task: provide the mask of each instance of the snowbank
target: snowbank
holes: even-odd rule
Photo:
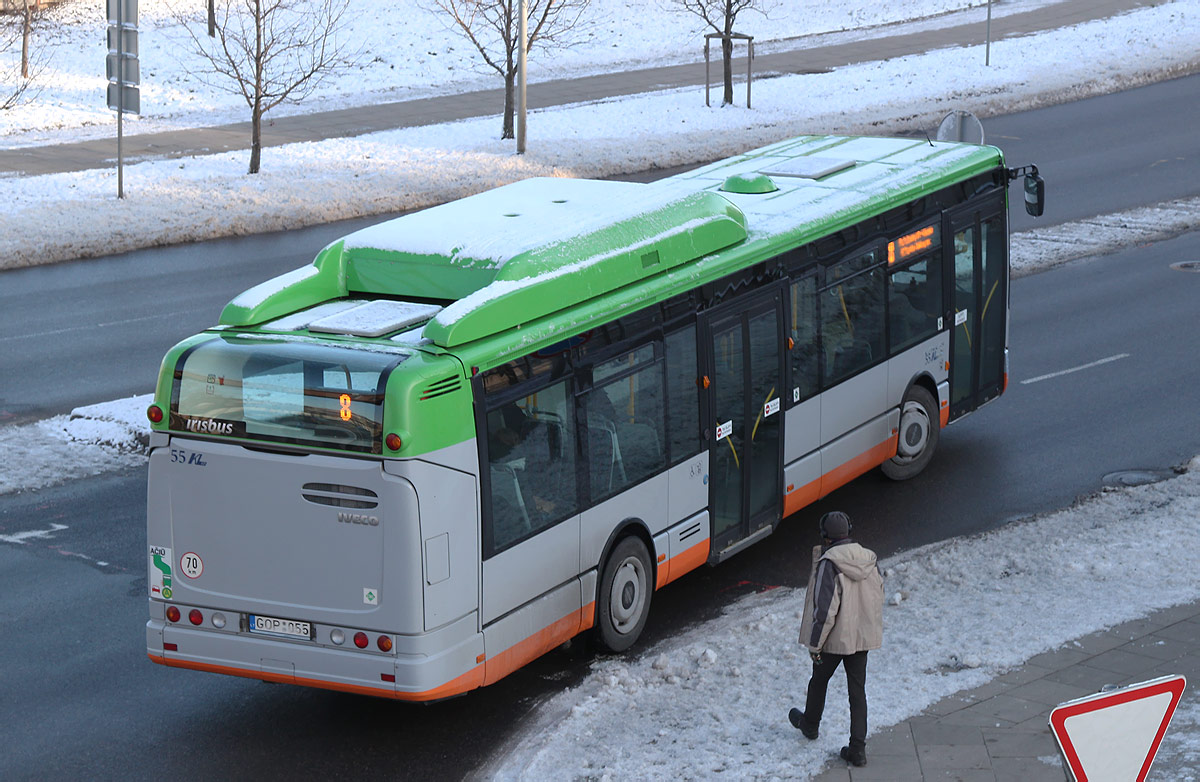
[[[121,469],[141,466],[146,463],[145,451],[149,441],[149,426],[144,412],[152,400],[152,393],[78,408],[67,414],[25,425],[0,428],[0,452],[5,455],[5,469],[0,470],[0,495],[11,492],[33,490],[76,479]]]

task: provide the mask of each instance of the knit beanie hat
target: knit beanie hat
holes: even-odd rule
[[[823,538],[835,541],[849,537],[851,526],[850,519],[846,513],[839,511],[831,511],[822,516],[819,523],[820,532]]]

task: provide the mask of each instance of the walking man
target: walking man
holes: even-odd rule
[[[791,708],[788,719],[807,739],[816,740],[824,707],[828,682],[840,663],[844,669],[847,681],[851,722],[849,745],[841,749],[840,756],[853,766],[866,766],[865,740],[867,729],[866,671],[868,651],[881,647],[882,628],[883,585],[875,553],[850,539],[851,525],[849,517],[844,512],[834,511],[823,515],[819,523],[824,545],[814,546],[812,569],[806,595],[799,642],[808,649],[813,663],[813,672],[808,685],[805,709]]]

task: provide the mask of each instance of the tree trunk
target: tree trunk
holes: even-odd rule
[[[21,74],[22,78],[29,78],[29,48],[32,19],[32,11],[29,0],[24,0],[23,7],[23,29],[21,59]]]
[[[254,94],[252,109],[252,142],[251,155],[248,174],[255,174],[259,172],[261,156],[261,129],[264,71],[264,50],[265,46],[264,35],[264,13],[260,0],[254,0],[253,9],[255,20]]]
[[[734,103],[733,90],[732,59],[733,40],[727,37],[722,39],[723,72],[724,80],[724,91],[722,105],[730,105]]]
[[[252,143],[251,154],[248,174],[255,174],[259,172],[261,156],[261,120],[262,116],[261,105],[261,99],[256,97],[254,105],[252,109]]]
[[[514,139],[515,90],[516,74],[515,69],[510,67],[505,74],[505,95],[503,121],[502,135],[501,139]]]

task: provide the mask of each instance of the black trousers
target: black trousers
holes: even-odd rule
[[[851,655],[821,654],[821,663],[813,663],[813,671],[808,687],[804,721],[815,727],[819,725],[824,709],[828,682],[840,663],[846,674],[851,723],[849,744],[852,751],[865,751],[865,740],[867,729],[867,704],[865,685],[868,652],[861,651]]]

